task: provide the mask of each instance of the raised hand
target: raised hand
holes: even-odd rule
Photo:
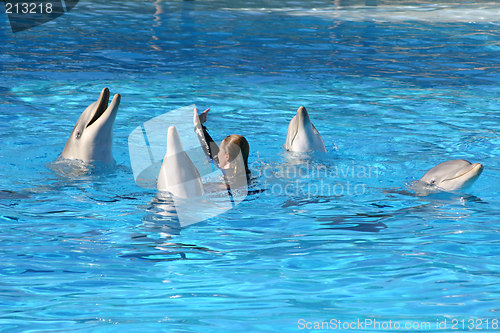
[[[207,121],[207,116],[210,109],[209,108],[204,111],[200,114],[198,116],[198,112],[197,108],[194,108],[194,115],[193,122],[195,126],[201,125]]]

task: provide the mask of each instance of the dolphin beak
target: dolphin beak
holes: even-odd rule
[[[310,123],[310,119],[307,111],[305,107],[304,106],[300,106],[297,111],[297,114],[299,127],[302,125],[306,125]]]
[[[86,126],[89,127],[93,124],[98,127],[107,125],[112,126],[113,123],[116,116],[121,99],[121,94],[115,94],[111,102],[108,107],[109,95],[109,91],[106,87],[101,94],[101,96],[98,101],[98,106],[93,118],[90,123]]]
[[[118,107],[120,103],[121,99],[121,95],[119,94],[115,94],[109,106],[106,110],[107,112],[109,109],[112,114],[116,114],[118,110]]]
[[[475,163],[471,165],[469,169],[458,175],[452,178],[448,179],[446,179],[446,181],[453,180],[465,176],[470,178],[476,178],[482,173],[483,169],[483,165],[480,163]]]
[[[97,102],[98,105],[94,114],[87,126],[88,127],[97,121],[103,114],[106,110],[108,106],[109,101],[110,93],[108,88],[104,88],[101,92],[100,96]]]
[[[468,172],[474,171],[477,175],[478,177],[481,174],[484,168],[482,164],[480,163],[474,163],[472,166],[472,167],[471,171]]]

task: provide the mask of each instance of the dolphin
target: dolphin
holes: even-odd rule
[[[295,152],[302,152],[315,151],[326,152],[326,148],[322,138],[318,131],[312,123],[310,119],[307,111],[304,106],[300,106],[295,116],[291,120],[288,127],[287,135],[285,144],[283,146],[285,150]]]
[[[108,88],[104,88],[101,93],[97,101],[88,106],[79,117],[69,138],[59,158],[68,159],[75,159],[80,160],[86,163],[94,161],[98,161],[106,163],[111,163],[114,161],[112,155],[112,130],[120,102],[121,97],[118,93],[114,96],[112,102],[108,105],[110,93]]]
[[[418,195],[424,195],[438,191],[452,191],[470,187],[483,171],[483,165],[479,163],[475,163],[473,164],[465,160],[458,159],[456,160],[452,160],[441,163],[427,171],[422,178],[416,182],[413,187]]]
[[[157,187],[158,191],[167,191],[176,197],[183,198],[190,198],[199,197],[204,194],[203,186],[198,169],[196,167],[184,150],[177,130],[175,126],[169,126],[167,136],[167,150],[158,176]]]

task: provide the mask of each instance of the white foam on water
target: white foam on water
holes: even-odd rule
[[[466,23],[481,22],[500,22],[500,4],[496,3],[482,3],[480,4],[443,4],[421,5],[412,6],[406,5],[354,6],[333,6],[321,8],[314,8],[310,9],[298,8],[225,8],[225,10],[246,12],[251,13],[278,13],[282,15],[297,16],[311,16],[350,21],[402,22],[411,21],[436,22],[443,22],[447,23],[458,22]]]

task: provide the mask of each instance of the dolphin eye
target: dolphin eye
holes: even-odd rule
[[[76,133],[76,137],[78,140],[81,136],[81,131],[77,131]]]
[[[434,180],[431,180],[430,184],[433,185],[437,182],[433,179]]]

